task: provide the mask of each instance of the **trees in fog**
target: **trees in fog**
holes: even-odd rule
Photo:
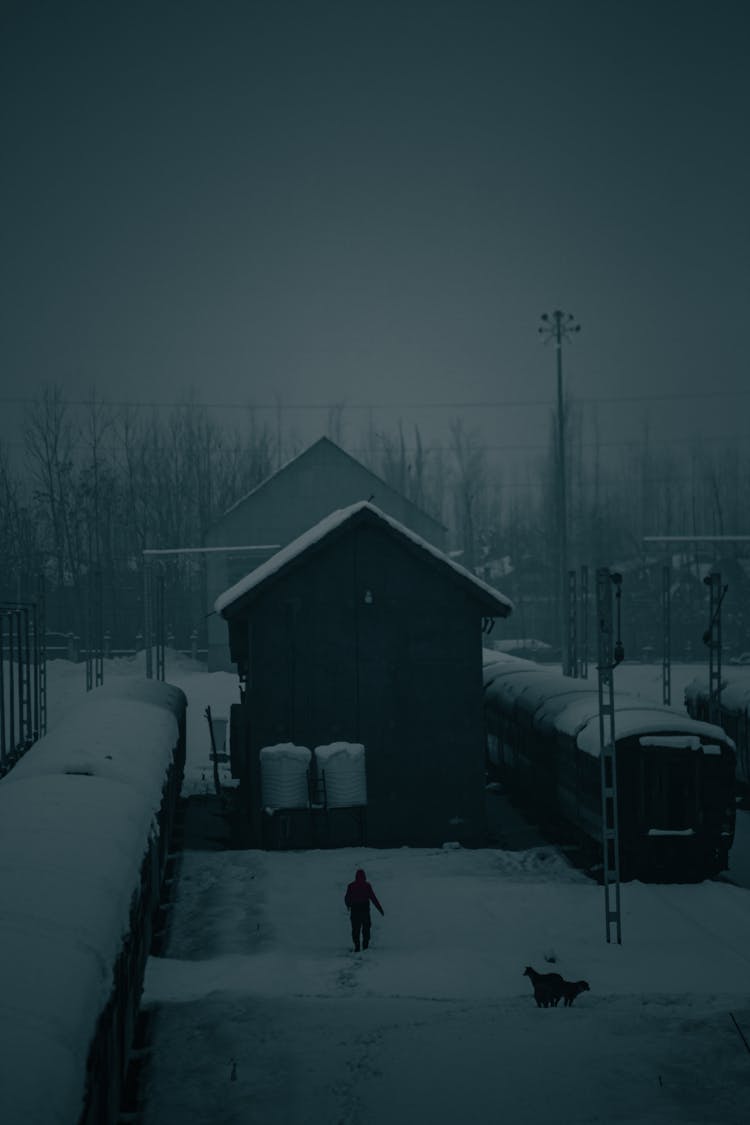
[[[250,408],[228,426],[191,398],[167,411],[109,405],[93,396],[85,406],[69,404],[58,387],[43,391],[27,409],[22,457],[14,462],[0,445],[0,599],[31,597],[37,574],[45,574],[55,628],[81,633],[96,583],[103,593],[105,619],[122,644],[132,646],[139,624],[143,549],[201,547],[208,526],[302,446],[298,438],[284,432],[282,406],[269,424]],[[478,433],[458,417],[449,422],[447,441],[431,442],[419,425],[375,426],[371,415],[359,435],[349,425],[344,402],[330,408],[326,425],[330,437],[449,529],[449,548],[456,557],[516,600],[518,627],[530,632],[554,631],[558,562],[556,424],[552,416],[548,455],[531,457],[515,477],[501,470]],[[661,444],[645,425],[639,443],[615,448],[601,441],[595,417],[586,430],[576,403],[566,403],[566,446],[569,567],[661,563],[664,553],[646,549],[644,535],[742,533],[750,506],[750,455],[741,448],[692,444],[682,451]],[[204,612],[200,556],[185,556],[163,563],[169,619],[185,633],[202,626]],[[700,558],[693,547],[683,550],[698,579]],[[653,591],[652,619],[659,602]]]
[[[142,550],[148,547],[200,547],[209,524],[274,469],[276,442],[251,409],[230,428],[219,425],[203,407],[187,401],[163,415],[129,406],[115,408],[93,397],[82,409],[72,408],[59,388],[45,389],[27,410],[21,463],[13,468],[7,452],[0,447],[0,515],[5,533],[0,550],[0,599],[32,598],[37,573],[47,578],[49,626],[83,635],[92,596],[104,598],[104,617],[114,634],[126,632],[133,645],[140,620]],[[164,565],[173,617],[190,617],[189,629],[202,622],[204,611],[200,559],[185,557]]]

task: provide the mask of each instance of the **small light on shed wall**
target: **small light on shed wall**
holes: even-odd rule
[[[366,589],[364,596],[364,602],[367,606],[373,604],[373,595],[370,589]]]

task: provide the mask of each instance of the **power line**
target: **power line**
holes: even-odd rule
[[[293,402],[255,403],[250,401],[118,400],[96,399],[61,399],[60,406],[89,407],[93,405],[158,409],[167,408],[191,408],[271,411],[364,410],[435,409],[474,409],[540,407],[553,407],[553,398],[496,399],[452,401],[422,401],[358,403],[341,400],[330,402]],[[597,396],[576,396],[574,402],[587,404],[620,404],[646,402],[694,401],[749,396],[750,389],[729,390],[681,391],[652,394]],[[0,396],[0,404],[23,406],[38,403],[38,398]]]
[[[473,448],[486,452],[549,452],[549,442],[501,443],[477,443]],[[581,442],[574,448],[587,449],[633,448],[638,454],[643,452],[644,445],[642,436],[628,438]],[[733,434],[701,435],[700,444],[726,443],[731,444],[747,442],[747,434]],[[695,437],[690,435],[679,437],[659,437],[659,446],[672,445],[691,445],[695,443]],[[426,442],[420,450],[425,455],[432,453],[452,453],[452,447],[443,443],[435,444]],[[355,456],[361,457],[369,454],[373,451],[367,447],[347,445],[344,446],[348,452]],[[11,449],[26,449],[25,443],[17,440],[7,441],[0,436],[0,447]],[[115,453],[123,447],[123,443],[101,442],[100,449],[104,452]],[[70,447],[77,450],[82,448],[91,449],[91,443],[83,438],[78,438],[70,442]],[[406,453],[412,455],[418,453],[417,446],[405,445],[403,448]]]

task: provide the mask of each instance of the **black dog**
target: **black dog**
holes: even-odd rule
[[[534,996],[538,1007],[556,1006],[562,994],[563,979],[561,975],[556,973],[541,974],[528,965],[522,974],[530,978],[534,991]]]
[[[572,1006],[575,999],[581,992],[591,990],[588,982],[584,980],[574,982],[562,981],[561,994],[564,999],[564,1006]]]
[[[557,1006],[560,999],[564,998],[564,1006],[571,1006],[578,995],[584,991],[591,990],[588,982],[584,980],[573,982],[565,981],[559,973],[540,974],[528,965],[523,974],[530,978],[534,991],[534,996],[538,1007],[544,1007]]]

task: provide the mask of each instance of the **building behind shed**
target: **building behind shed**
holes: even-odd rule
[[[376,505],[439,549],[445,546],[446,528],[439,522],[329,439],[322,437],[304,450],[235,504],[208,529],[205,545],[213,549],[206,554],[207,597],[210,610],[217,595],[336,509],[371,499]],[[225,629],[220,619],[212,614],[208,617],[208,670],[231,669]],[[214,549],[229,547],[253,548],[246,551]]]

